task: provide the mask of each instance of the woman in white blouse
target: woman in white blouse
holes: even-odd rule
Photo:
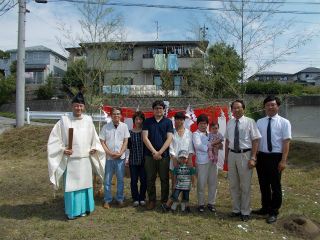
[[[172,142],[171,142],[169,147],[170,159],[170,168],[171,172],[175,167],[176,169],[179,165],[178,151],[182,150],[186,150],[188,153],[188,159],[187,163],[188,167],[192,167],[192,157],[194,153],[193,147],[192,136],[192,132],[184,127],[185,118],[185,114],[182,112],[177,112],[175,115],[175,125]],[[178,203],[174,202],[171,207],[172,211],[176,209]],[[181,205],[182,211],[184,211],[184,207],[182,203]],[[171,173],[171,177],[173,176],[172,171]],[[172,191],[174,190],[173,188]]]
[[[207,206],[210,211],[215,212],[216,210],[214,206],[215,202],[216,195],[218,182],[218,173],[217,164],[214,164],[212,160],[209,159],[208,154],[208,150],[209,134],[207,129],[209,122],[208,116],[204,114],[200,114],[197,119],[198,130],[193,133],[193,142],[196,154],[196,166],[197,188],[197,194],[199,207],[197,208],[201,212],[205,211],[204,205],[205,197],[205,189],[208,184],[208,202]]]

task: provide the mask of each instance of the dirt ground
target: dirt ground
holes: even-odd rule
[[[278,220],[276,224],[279,231],[284,232],[293,236],[295,236],[300,237],[304,239],[313,239],[320,240],[320,223],[317,222],[313,220],[310,220],[309,217],[305,215],[300,215],[292,214],[287,217],[279,220]]]

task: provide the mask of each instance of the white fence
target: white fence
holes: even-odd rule
[[[29,125],[31,119],[37,119],[56,120],[54,119],[58,120],[62,117],[61,116],[67,115],[72,113],[70,112],[54,112],[36,111],[29,111],[29,108],[26,109],[28,109],[25,113],[25,117]],[[94,114],[92,117],[92,118],[94,122],[105,121],[105,117],[100,115],[101,114]],[[84,115],[87,115],[85,112]]]

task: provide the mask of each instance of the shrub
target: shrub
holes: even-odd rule
[[[14,102],[15,100],[16,82],[16,75],[14,74],[10,76],[6,77],[0,74],[0,105],[7,103]]]
[[[46,79],[45,84],[40,86],[38,90],[35,90],[35,94],[37,95],[37,99],[40,100],[47,100],[52,98],[55,94],[56,88],[55,90],[54,83],[53,79],[51,74],[50,73]]]

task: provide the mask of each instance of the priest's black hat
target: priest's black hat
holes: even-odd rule
[[[80,90],[74,98],[73,97],[72,103],[77,103],[86,105],[85,104],[85,102],[83,94]]]

